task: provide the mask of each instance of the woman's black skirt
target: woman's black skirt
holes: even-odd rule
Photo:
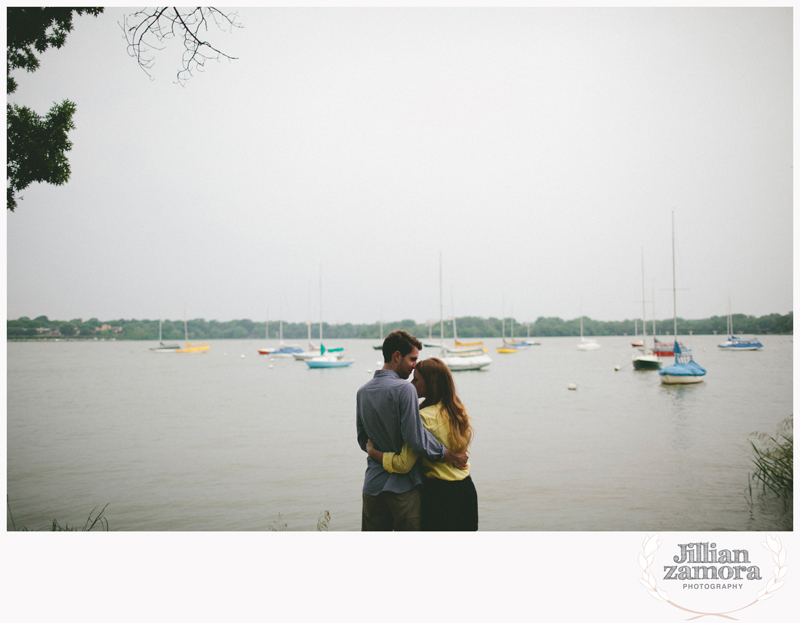
[[[423,478],[421,530],[426,531],[476,531],[478,527],[478,511],[477,494],[471,477],[467,476],[463,481],[447,481],[435,478]]]

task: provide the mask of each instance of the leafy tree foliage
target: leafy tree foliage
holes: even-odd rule
[[[20,199],[19,193],[36,181],[62,186],[69,180],[71,171],[67,153],[73,148],[67,134],[75,128],[73,120],[76,109],[76,103],[66,99],[59,104],[54,104],[45,115],[38,114],[28,107],[7,103],[7,210],[14,212]],[[181,85],[196,71],[202,71],[207,60],[234,59],[209,43],[204,37],[210,22],[222,28],[240,28],[235,13],[226,14],[213,7],[199,7],[184,9],[162,7],[138,11],[124,18],[123,28],[130,53],[148,75],[154,61],[152,53],[173,38],[182,39],[184,47],[181,68],[176,76]],[[7,7],[7,95],[14,93],[19,85],[10,72],[17,69],[33,72],[41,65],[37,56],[50,48],[61,48],[72,30],[74,16],[89,15],[96,16],[104,11],[99,7]]]
[[[63,323],[58,326],[58,330],[60,334],[66,337],[71,337],[75,335],[78,331],[77,327],[71,323]]]
[[[45,315],[32,320],[27,317],[7,321],[7,334],[9,339],[44,337],[37,329],[49,329],[49,336],[73,337],[77,334],[83,338],[110,338],[130,340],[158,340],[158,320],[126,320],[124,319],[99,321],[95,318],[85,321],[76,318],[68,322],[48,319]],[[210,339],[265,339],[267,324],[246,319],[224,322],[194,319],[187,322],[189,342]],[[734,315],[734,329],[738,335],[793,334],[793,315],[790,311],[787,315],[772,314],[758,318],[744,315]],[[580,318],[565,321],[559,318],[540,318],[529,326],[514,320],[515,337],[543,337],[576,336],[580,335]],[[502,320],[497,318],[461,317],[456,322],[459,340],[475,338],[496,338],[502,336]],[[349,323],[330,325],[325,322],[323,326],[324,342],[340,339],[379,339],[380,327],[378,323],[356,325]],[[584,334],[595,336],[634,335],[634,320],[602,322],[584,317]],[[726,317],[715,316],[709,319],[692,320],[678,319],[679,334],[726,334]],[[383,324],[383,336],[396,329],[404,329],[426,342],[439,340],[439,322],[431,327],[407,319]],[[295,323],[283,322],[283,339],[303,342],[308,334],[308,326],[305,322]],[[184,322],[164,320],[162,324],[162,339],[166,341],[184,340]],[[658,334],[665,337],[672,335],[673,321],[669,319],[656,322]],[[445,338],[453,339],[452,320],[445,320]],[[271,321],[269,340],[277,340],[277,322]],[[319,325],[311,323],[312,340],[319,341]],[[506,318],[506,336],[510,338],[511,318]],[[109,325],[112,329],[103,330],[102,325]],[[652,327],[648,322],[648,335]]]
[[[44,182],[62,186],[70,177],[70,168],[66,153],[73,147],[67,136],[74,127],[73,118],[76,109],[75,102],[65,100],[59,104],[54,104],[44,117],[27,107],[7,103],[7,209],[13,212],[17,206],[17,194],[35,182]],[[7,7],[7,94],[15,93],[18,85],[10,73],[15,69],[23,69],[29,72],[35,71],[40,64],[36,54],[45,52],[49,48],[62,48],[72,27],[73,15],[87,14],[95,16],[103,12],[101,8],[31,7]]]

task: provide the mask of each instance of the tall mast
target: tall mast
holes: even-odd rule
[[[443,331],[443,309],[442,276],[442,253],[440,249],[440,251],[440,300],[440,335],[441,347],[444,348]]]
[[[268,320],[269,314],[269,308],[267,305],[267,319],[265,324],[266,328],[266,338],[268,341],[269,337],[269,318]]]
[[[321,265],[320,263],[319,274],[319,283],[320,305],[320,341],[322,344],[323,336],[323,332],[322,309],[322,278]]]
[[[731,305],[730,290],[729,292],[729,306],[728,304],[729,309],[728,318],[729,332],[729,336],[733,337],[732,316],[732,310]]]
[[[654,348],[655,350],[656,332],[655,307],[654,298],[654,278],[651,285],[651,295],[652,299],[651,303],[652,307],[653,329]]]
[[[311,325],[311,291],[312,283],[309,278],[309,291],[308,302],[307,321],[308,341],[309,347],[309,351],[313,350],[312,349],[310,323]]]
[[[186,312],[185,305],[184,306],[184,315],[185,335],[185,340],[188,347],[188,329],[186,316]]]
[[[674,327],[674,337],[676,343],[677,341],[677,321],[676,298],[676,287],[675,264],[675,238],[674,215],[674,210],[672,213],[672,243],[673,277],[673,305]]]
[[[455,346],[457,346],[457,338],[456,319],[454,307],[454,303],[453,290],[451,285],[451,307],[453,315],[453,326],[454,338]]]
[[[642,339],[643,353],[646,354],[647,352],[646,339],[646,301],[645,286],[644,267],[643,250],[643,246],[641,249],[642,279],[643,305],[643,335]]]
[[[280,310],[279,329],[279,334],[280,346],[283,347],[282,328],[282,302],[281,300],[280,306]]]
[[[501,306],[502,313],[501,326],[502,337],[504,345],[506,343],[505,336],[505,322],[504,299],[504,292],[501,298],[502,301]]]

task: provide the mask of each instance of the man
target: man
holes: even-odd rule
[[[419,455],[433,462],[445,460],[462,469],[466,468],[467,454],[453,453],[442,445],[424,428],[419,413],[419,405],[416,390],[407,380],[415,367],[422,343],[405,331],[396,329],[387,336],[382,347],[384,362],[383,368],[375,372],[374,377],[357,391],[357,438],[361,449],[366,452],[366,443],[369,438],[376,448],[382,451],[400,452],[404,442]],[[362,531],[399,530],[419,530],[421,515],[420,488],[422,483],[421,460],[406,474],[388,473],[380,463],[368,457],[362,496]]]

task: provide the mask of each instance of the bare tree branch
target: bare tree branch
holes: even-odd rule
[[[174,7],[162,7],[151,9],[145,9],[123,17],[123,24],[120,24],[126,38],[129,55],[136,59],[143,71],[152,78],[151,71],[155,64],[155,56],[154,51],[163,50],[171,39],[182,39],[184,48],[181,61],[181,68],[176,74],[177,82],[182,85],[196,72],[203,71],[206,61],[223,59],[236,60],[236,58],[221,51],[204,38],[212,22],[218,28],[224,31],[242,27],[236,13],[225,13],[215,7],[196,7],[192,9],[181,9]]]

